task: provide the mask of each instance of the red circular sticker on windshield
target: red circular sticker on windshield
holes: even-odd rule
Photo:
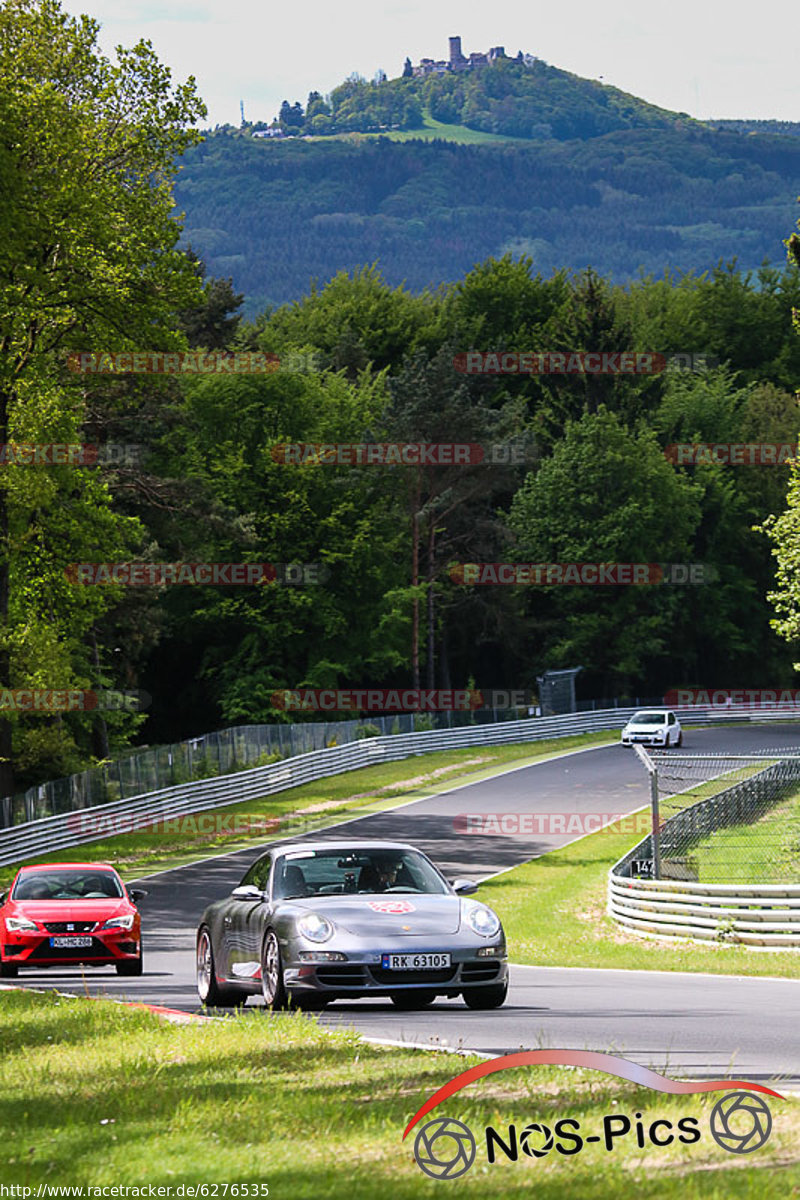
[[[367,901],[370,907],[377,912],[392,914],[402,914],[415,911],[415,906],[410,901],[398,899],[381,900]]]

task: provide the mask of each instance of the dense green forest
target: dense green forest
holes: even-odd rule
[[[788,262],[781,243],[793,226],[793,140],[688,129],[631,129],[581,142],[588,157],[577,165],[572,142],[523,151],[384,141],[263,146],[248,136],[214,135],[198,146],[191,129],[205,114],[190,84],[172,89],[147,46],[113,69],[95,50],[96,26],[63,17],[52,0],[9,0],[0,22],[0,113],[4,200],[0,217],[0,443],[136,443],[141,457],[111,466],[7,464],[0,476],[0,684],[14,688],[142,688],[153,697],[147,715],[0,711],[0,792],[63,774],[141,741],[165,742],[229,724],[287,719],[272,695],[282,688],[415,686],[532,689],[542,668],[583,665],[580,694],[597,699],[656,694],[681,685],[755,687],[791,684],[797,640],[800,487],[787,466],[678,465],[666,448],[678,442],[797,442],[800,347],[792,316],[800,307],[797,239]],[[703,563],[709,582],[689,586],[473,587],[461,582],[454,563],[575,562]],[[79,586],[70,564],[130,561],[158,562],[322,564],[321,582],[302,586]],[[518,463],[377,467],[285,462],[275,445],[302,442],[512,442],[530,449]],[[68,352],[190,349],[268,352],[281,366],[264,374],[77,374],[64,366]],[[655,374],[468,375],[456,367],[466,351],[649,352],[679,359]],[[675,211],[714,223],[725,261],[702,272],[622,280],[637,237]],[[534,190],[539,231],[562,216],[588,267],[571,271],[552,240],[550,264],[507,248]],[[190,239],[205,261],[180,249],[171,190],[173,165],[183,155],[178,197],[196,223]],[[766,211],[780,264],[748,270]],[[313,258],[313,229],[322,230],[318,285],[297,287],[297,272]],[[243,317],[243,281],[274,301]],[[417,276],[402,287],[413,235]],[[615,272],[610,269],[603,229],[618,247]],[[351,256],[385,263],[343,271]],[[743,188],[758,212],[745,224]]]
[[[800,275],[794,266],[749,277],[730,265],[699,279],[645,281],[614,287],[595,274],[538,276],[529,261],[506,258],[481,264],[450,289],[420,296],[387,285],[375,270],[340,275],[312,294],[247,323],[236,320],[236,297],[223,281],[207,281],[204,304],[183,314],[180,325],[192,345],[260,349],[280,356],[283,366],[272,374],[173,379],[92,376],[81,381],[87,439],[147,444],[144,462],[107,475],[109,504],[130,529],[130,557],[161,561],[325,563],[325,586],[109,588],[92,628],[106,672],[153,695],[153,708],[139,736],[160,742],[229,723],[284,719],[271,694],[285,687],[407,686],[411,685],[416,601],[421,685],[532,688],[542,668],[582,664],[581,694],[597,698],[661,692],[678,685],[759,686],[792,681],[792,650],[771,630],[768,597],[774,576],[769,539],[752,528],[784,506],[788,467],[674,465],[664,450],[676,441],[797,441],[795,385],[800,376],[800,341],[792,329],[792,309],[800,306]],[[693,587],[519,588],[460,586],[449,568],[454,561],[704,562],[716,583]],[[669,369],[653,376],[466,376],[453,368],[454,355],[469,347],[635,349],[719,357],[726,362],[710,370]],[[523,438],[536,447],[537,460],[514,467],[371,467],[285,464],[271,453],[276,443],[360,441],[500,442]],[[84,757],[92,743],[65,719],[60,754],[48,761],[51,775]],[[415,538],[420,551],[416,587],[412,564]]]
[[[583,140],[512,144],[460,145],[445,141],[392,142],[389,138],[274,142],[255,140],[249,132],[217,131],[186,154],[176,188],[177,204],[186,214],[184,239],[202,256],[212,275],[233,278],[235,288],[246,295],[245,314],[251,318],[266,307],[290,301],[338,272],[377,262],[387,282],[419,291],[457,280],[485,257],[527,254],[542,273],[590,266],[618,283],[644,273],[704,271],[735,255],[745,269],[783,261],[785,232],[794,225],[800,168],[800,142],[795,138],[672,127],[661,129],[636,128]]]

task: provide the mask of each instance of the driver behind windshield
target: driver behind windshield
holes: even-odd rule
[[[382,892],[389,889],[395,885],[397,877],[401,864],[396,858],[379,858],[373,857],[372,862],[363,868],[359,882],[359,891],[367,891]]]

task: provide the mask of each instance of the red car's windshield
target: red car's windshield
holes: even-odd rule
[[[50,901],[78,901],[84,899],[106,899],[121,898],[123,894],[118,878],[109,871],[83,870],[56,870],[51,871],[39,871],[20,874],[11,897],[15,901],[31,900]]]

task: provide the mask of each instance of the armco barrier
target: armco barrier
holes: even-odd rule
[[[757,946],[800,947],[800,885],[734,884],[709,884],[664,880],[638,880],[615,876],[612,871],[609,878],[609,912],[619,924],[640,935],[668,939],[697,939]]]
[[[637,709],[628,707],[426,732],[380,736],[320,750],[230,775],[191,782],[129,798],[37,820],[0,830],[0,866],[108,837],[107,831],[90,837],[79,828],[78,814],[90,812],[109,816],[120,815],[141,821],[157,821],[252,800],[328,776],[379,763],[436,751],[463,747],[531,742],[581,733],[620,729]],[[693,708],[683,715],[700,724],[716,720],[761,720],[776,716],[785,720],[788,714],[741,708],[735,711]]]
[[[379,763],[444,749],[542,740],[546,738],[622,727],[633,710],[621,709],[436,731],[380,736],[320,750],[235,774],[184,784],[135,797],[55,816],[0,830],[0,866],[53,851],[108,837],[107,831],[91,837],[76,829],[82,814],[89,813],[106,816],[122,815],[142,821],[156,821],[256,799],[328,776]]]
[[[663,939],[695,939],[767,947],[800,947],[800,884],[704,883],[686,880],[634,878],[631,874],[633,861],[652,859],[652,840],[649,834],[610,869],[608,884],[608,913],[621,925],[642,936]],[[774,792],[775,799],[780,799],[800,778],[800,758],[789,758],[765,767],[763,771],[685,809],[663,823],[659,832],[662,864],[669,860],[670,846],[685,848],[687,837],[694,842],[716,830],[746,821],[754,815],[754,795]]]

